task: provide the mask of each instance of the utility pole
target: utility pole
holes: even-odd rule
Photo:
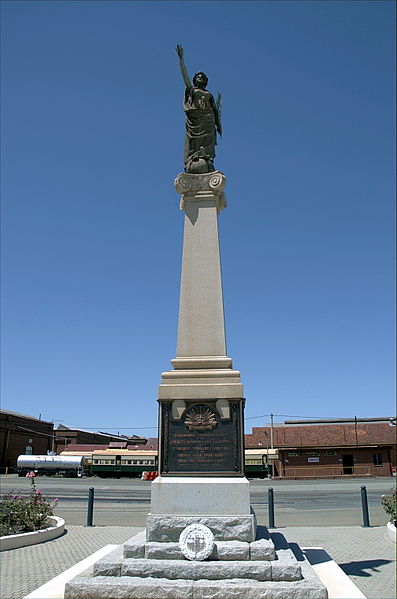
[[[271,450],[275,449],[274,448],[273,428],[273,415],[271,412],[270,416],[271,420]]]

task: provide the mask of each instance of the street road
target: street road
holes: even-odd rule
[[[390,494],[396,479],[388,478],[377,479],[348,479],[302,481],[264,480],[250,480],[251,501],[257,516],[258,524],[268,525],[267,499],[269,486],[274,489],[275,512],[275,523],[277,527],[292,526],[333,526],[362,525],[361,494],[360,490],[363,483],[367,488],[371,526],[384,526],[388,519],[381,506],[381,494]],[[44,495],[51,498],[58,497],[59,501],[55,514],[64,518],[69,525],[84,525],[86,521],[88,488],[95,487],[94,525],[145,526],[145,518],[150,510],[150,482],[136,479],[103,479],[94,477],[81,479],[38,476],[35,480],[36,487],[42,490]],[[28,494],[31,480],[13,475],[1,475],[0,480],[2,494],[12,490]]]

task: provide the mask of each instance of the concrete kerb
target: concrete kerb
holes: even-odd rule
[[[65,524],[65,519],[55,516],[49,516],[47,523],[51,525],[46,528],[30,532],[4,536],[0,537],[0,552],[15,549],[48,541],[59,537],[64,534]]]
[[[365,595],[359,589],[324,549],[320,547],[313,547],[309,548],[302,548],[303,553],[320,579],[328,590],[329,598],[354,599],[365,599]]]

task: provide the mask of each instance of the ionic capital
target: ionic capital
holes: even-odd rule
[[[216,201],[218,213],[225,208],[227,204],[225,195],[223,191],[226,184],[226,176],[218,170],[213,172],[204,174],[194,174],[182,173],[177,176],[174,183],[176,190],[181,196],[180,209],[184,210],[187,201],[196,201],[212,199]]]

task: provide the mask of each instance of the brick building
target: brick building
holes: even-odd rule
[[[6,468],[11,470],[15,468],[18,456],[24,454],[46,454],[53,449],[53,423],[38,419],[31,416],[6,410],[0,410],[0,471],[4,472]]]
[[[396,467],[396,418],[355,418],[351,419],[333,419],[309,421],[287,421],[282,424],[275,424],[272,431],[271,426],[263,427],[254,427],[251,434],[245,435],[245,448],[270,448],[272,437],[274,447],[278,452],[278,459],[273,461],[273,475],[282,478],[332,478],[348,476],[391,476]]]
[[[102,432],[96,432],[87,430],[68,427],[60,424],[55,431],[55,450],[58,455],[67,448],[70,444],[102,445],[111,443],[128,444],[136,446],[141,446],[147,444],[147,439],[134,435],[130,436],[114,435]]]
[[[0,472],[5,472],[6,468],[12,472],[16,467],[18,456],[26,454],[35,455],[45,455],[50,452],[60,453],[71,444],[98,444],[101,448],[104,444],[109,445],[139,447],[146,445],[147,439],[134,435],[130,436],[114,435],[102,432],[95,432],[82,429],[70,428],[60,424],[57,429],[53,429],[53,423],[22,414],[6,410],[0,410]]]

